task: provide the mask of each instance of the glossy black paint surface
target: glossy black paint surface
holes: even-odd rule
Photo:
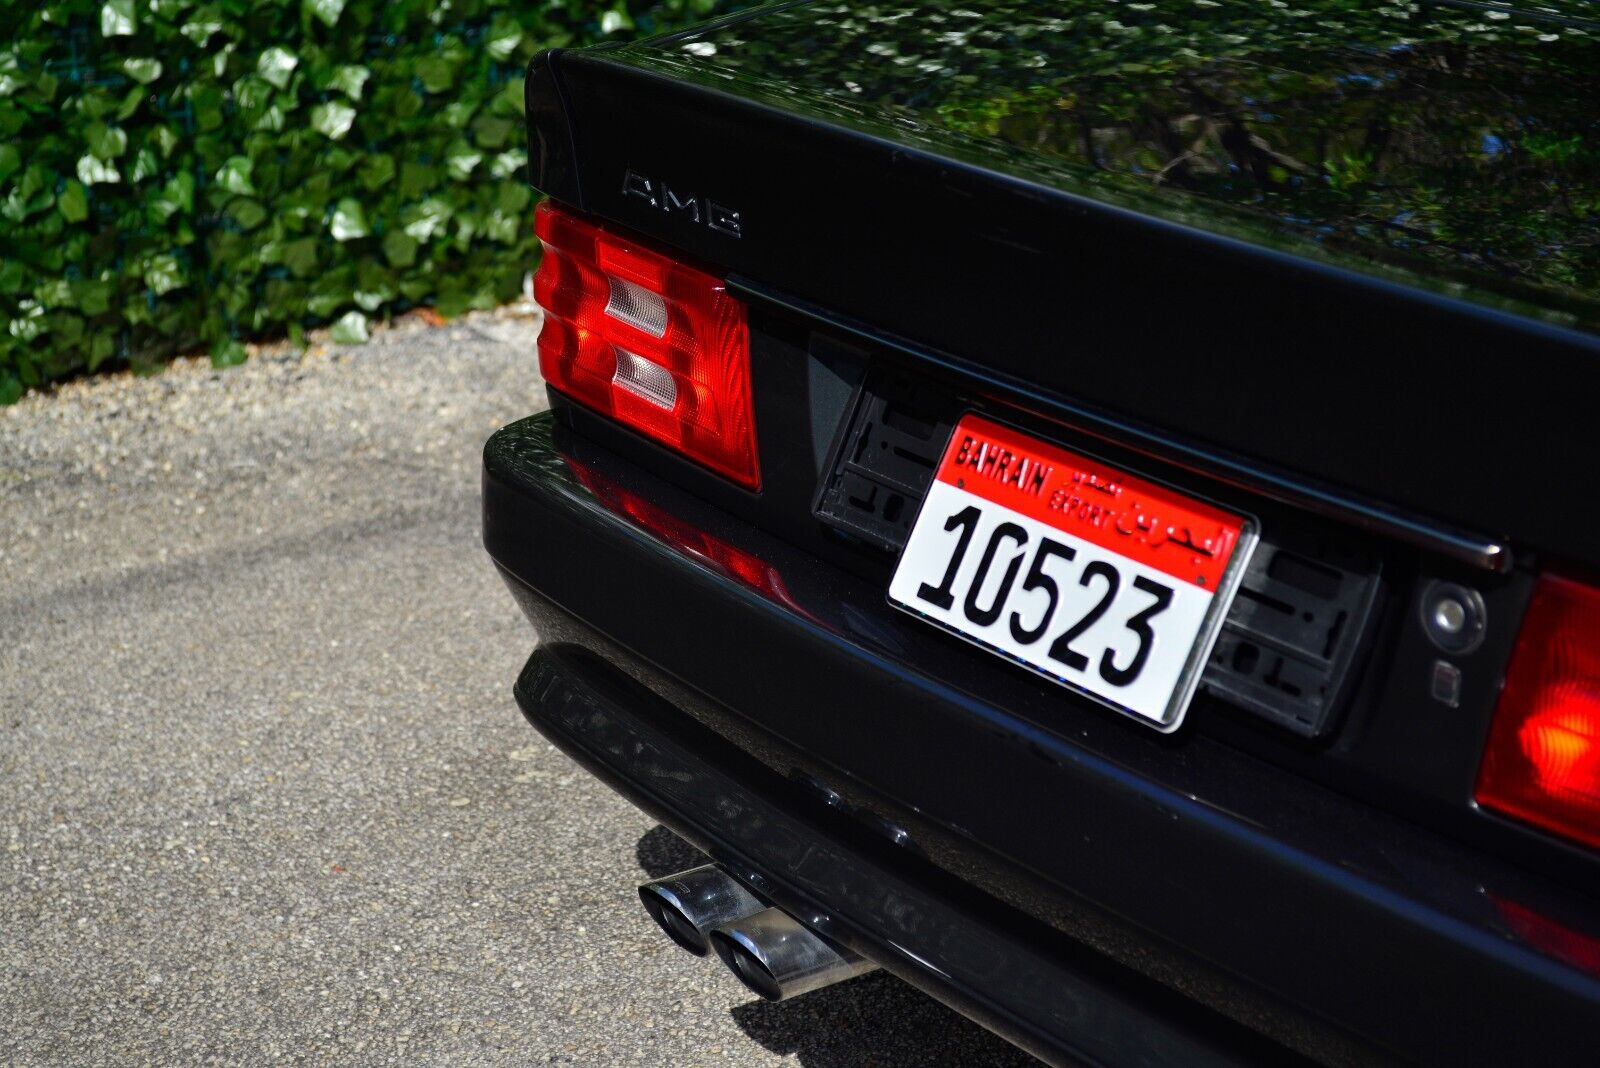
[[[1151,0],[1145,4],[1089,0],[915,0],[872,6],[821,2],[793,6],[618,51],[613,59],[1134,211],[1564,324],[1600,329],[1600,155],[1593,146],[1600,129],[1600,19],[1588,2],[1528,4],[1511,13],[1439,4],[1313,0],[1278,6],[1256,0]]]
[[[960,880],[1032,918],[1303,1049],[1328,1057],[1335,1037],[1359,1054],[1375,1045],[1405,1060],[1441,1063],[1552,1056],[1587,1036],[1600,1005],[1600,978],[1521,939],[1505,918],[1505,901],[1586,932],[1599,927],[1592,900],[1280,770],[1194,731],[1169,739],[1130,729],[950,647],[939,634],[886,610],[881,586],[833,568],[575,437],[557,438],[549,415],[502,430],[485,450],[485,540],[548,641],[581,647],[643,684],[774,772],[823,782],[857,811],[902,828],[939,877]],[[607,763],[635,794],[651,790],[650,764],[622,757]],[[714,747],[699,755],[713,774],[728,755]],[[690,837],[716,840],[703,815]]]
[[[538,139],[551,121],[570,139],[571,161],[534,165],[549,193],[727,272],[745,289],[866,330],[1010,400],[1079,423],[1102,418],[1153,442],[1180,442],[1198,458],[1337,498],[1591,565],[1600,565],[1600,500],[1575,488],[1600,483],[1600,439],[1591,399],[1600,395],[1600,340],[1585,330],[1564,327],[1458,288],[1430,288],[1322,251],[1319,242],[1239,235],[1200,210],[1138,203],[1012,169],[1004,124],[986,138],[950,131],[909,104],[822,108],[803,75],[810,51],[790,50],[785,78],[762,79],[722,53],[696,57],[682,37],[650,48],[556,55],[540,60],[558,73],[563,107],[531,110]],[[623,191],[628,171],[741,213],[742,236],[735,239]],[[754,42],[770,19],[797,40],[812,4],[756,16],[724,31]],[[1584,220],[1574,217],[1565,254],[1591,256]],[[1529,61],[1529,99],[1550,100],[1537,64]],[[1191,190],[1176,194],[1188,206],[1217,203],[1222,193]],[[1581,40],[1560,37],[1560,56],[1588,55]],[[1451,271],[1428,259],[1427,276],[1441,280]],[[930,74],[916,84],[933,94],[940,79]],[[1573,165],[1583,187],[1587,155]],[[879,55],[870,72],[897,66]],[[835,69],[812,77],[856,79]]]

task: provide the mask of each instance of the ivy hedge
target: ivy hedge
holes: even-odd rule
[[[369,319],[422,303],[450,315],[503,302],[515,295],[536,258],[522,121],[524,69],[537,49],[644,35],[700,20],[726,7],[725,0],[616,0],[610,5],[558,0],[47,0],[11,8],[0,60],[0,403],[12,403],[29,385],[112,362],[148,369],[178,352],[205,349],[219,367],[244,360],[243,338],[288,334],[331,321],[336,341],[364,341]]]

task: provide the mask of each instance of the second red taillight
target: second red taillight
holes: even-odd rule
[[[724,281],[610,232],[547,201],[536,212],[536,230],[545,250],[534,280],[535,297],[547,316],[538,340],[541,372],[553,388],[754,491],[760,487],[750,376],[748,330],[744,305],[727,293]]]
[[[1580,842],[1600,848],[1600,589],[1548,573],[1540,578],[1519,633],[1485,749],[1476,790],[1478,803]]]

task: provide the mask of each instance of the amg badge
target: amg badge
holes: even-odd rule
[[[682,215],[714,231],[736,238],[742,237],[742,222],[740,213],[716,203],[708,198],[683,194],[659,180],[654,180],[630,169],[625,172],[622,188],[622,196],[638,198],[665,213]]]

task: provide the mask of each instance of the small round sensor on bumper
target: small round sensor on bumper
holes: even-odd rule
[[[1476,591],[1454,583],[1435,580],[1425,588],[1420,604],[1422,625],[1430,640],[1442,651],[1456,655],[1471,653],[1482,643],[1486,629],[1486,609],[1482,596]]]

